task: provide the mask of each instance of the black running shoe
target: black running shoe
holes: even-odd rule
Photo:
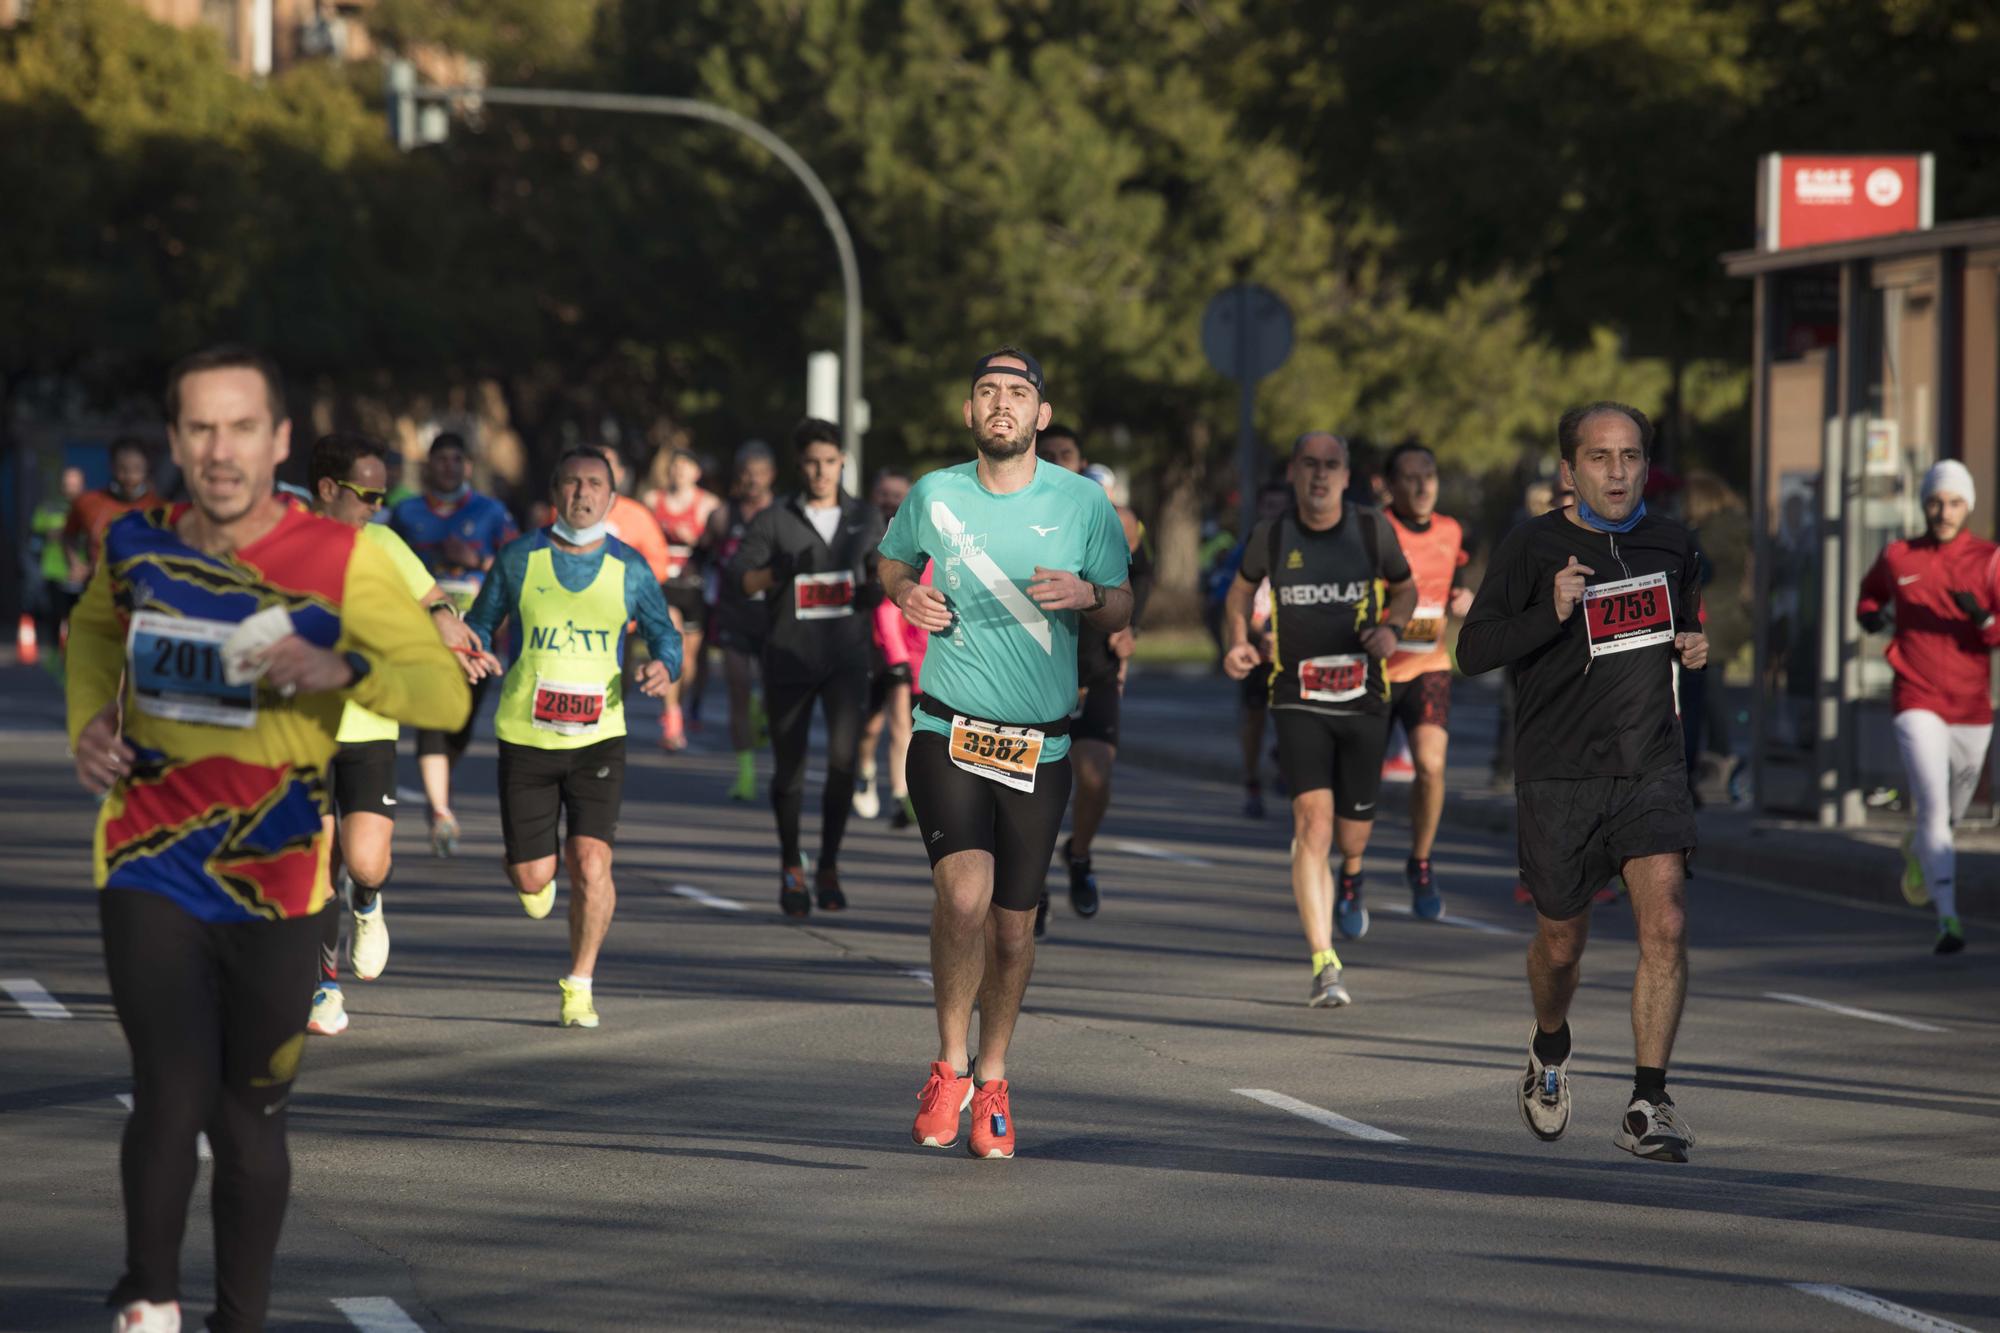
[[[1037,907],[1033,934],[1037,940],[1045,936],[1050,904],[1050,897],[1045,890],[1040,896]]]
[[[1086,919],[1096,916],[1100,906],[1100,896],[1089,858],[1078,859],[1073,854],[1073,838],[1065,843],[1065,859],[1067,863],[1072,908],[1077,915]]]
[[[819,910],[834,912],[845,910],[847,902],[836,871],[830,867],[822,866],[815,873],[815,894]]]
[[[780,905],[782,911],[787,917],[803,918],[810,914],[812,903],[811,896],[806,887],[803,870],[799,868],[791,868],[784,871],[781,878]]]

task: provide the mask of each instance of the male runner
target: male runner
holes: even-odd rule
[[[1391,687],[1390,719],[1401,722],[1410,745],[1415,771],[1410,803],[1413,844],[1404,870],[1415,917],[1434,921],[1445,910],[1430,859],[1443,810],[1451,685],[1451,661],[1443,643],[1448,619],[1465,617],[1474,594],[1462,581],[1468,559],[1459,522],[1436,512],[1438,473],[1435,455],[1422,444],[1406,443],[1392,450],[1384,466],[1391,498],[1386,514],[1411,567],[1417,586],[1417,608],[1386,668]]]
[[[104,536],[110,525],[129,511],[155,507],[166,502],[152,487],[151,462],[144,442],[127,435],[114,440],[110,446],[111,482],[107,487],[85,492],[75,498],[62,534],[62,545],[79,559],[86,569],[94,571],[98,561]]]
[[[632,548],[610,534],[606,520],[614,496],[612,464],[599,449],[580,446],[559,458],[551,485],[556,521],[504,547],[466,618],[485,651],[468,660],[468,674],[478,680],[503,673],[491,650],[501,622],[513,621],[522,649],[504,675],[495,726],[499,747],[499,791],[507,873],[529,917],[545,919],[554,903],[558,849],[569,874],[570,971],[559,981],[561,1026],[598,1027],[592,977],[617,902],[611,867],[625,769],[623,648],[627,624],[636,619],[652,656],[638,677],[642,692],[658,699],[681,666],[681,643],[652,572]],[[558,818],[567,813],[566,839],[558,843]]]
[[[1268,577],[1273,593],[1270,706],[1294,816],[1291,884],[1313,962],[1308,1005],[1325,1008],[1350,1003],[1331,935],[1336,923],[1343,938],[1358,939],[1369,929],[1360,868],[1376,814],[1389,692],[1383,665],[1409,623],[1418,591],[1393,530],[1375,509],[1346,503],[1348,460],[1346,441],[1329,432],[1308,432],[1295,443],[1290,464],[1295,501],[1291,511],[1254,527],[1226,605],[1227,673],[1239,681],[1258,668],[1261,655],[1250,639],[1249,618],[1257,587]],[[1343,861],[1336,895],[1328,857],[1336,841]]]
[[[331,862],[335,872],[335,901],[321,913],[320,987],[314,994],[308,1032],[335,1036],[350,1026],[339,981],[339,942],[343,907],[351,909],[350,962],[358,979],[373,980],[385,969],[391,943],[381,893],[390,873],[396,800],[397,723],[350,699],[342,712],[330,775],[338,824]],[[310,462],[313,512],[354,530],[389,557],[403,587],[428,611],[445,645],[460,653],[474,650],[478,643],[422,562],[389,527],[373,521],[387,495],[387,447],[382,441],[362,434],[334,433],[315,441]]]
[[[469,451],[463,437],[447,431],[433,438],[423,469],[423,493],[398,504],[390,514],[389,525],[419,555],[461,614],[468,610],[500,548],[519,536],[511,515],[498,501],[472,490],[468,477]],[[462,728],[451,734],[423,728],[417,732],[419,775],[426,795],[433,851],[438,857],[455,855],[460,830],[450,807],[451,772],[468,746],[485,694],[484,682],[474,683],[472,709]]]
[[[61,470],[57,492],[38,505],[30,518],[31,558],[40,575],[41,586],[35,599],[38,638],[46,657],[45,667],[58,679],[62,678],[62,630],[87,578],[88,565],[67,546],[63,537],[75,502],[84,493],[83,472],[72,465]]]
[[[289,1184],[285,1113],[304,1041],[321,912],[331,895],[323,833],[331,814],[326,770],[346,699],[411,723],[455,727],[470,705],[459,670],[382,552],[347,529],[273,493],[273,472],[290,447],[280,377],[266,359],[244,348],[218,347],[184,359],[168,375],[165,398],[170,445],[193,501],[126,514],[105,531],[101,562],[71,620],[67,725],[80,783],[102,797],[93,849],[105,960],[115,1010],[133,1056],[133,1104],[121,1145],[126,1255],[124,1273],[109,1297],[122,1331],[164,1333],[180,1329],[179,1259],[202,1130],[212,1139],[216,1306],[210,1329],[262,1329]]]
[[[780,839],[780,907],[786,916],[807,917],[816,899],[822,911],[840,911],[848,905],[838,877],[837,859],[853,799],[860,734],[869,691],[872,608],[879,595],[874,566],[884,523],[872,505],[841,493],[843,456],[839,426],[808,417],[792,433],[804,489],[767,507],[752,520],[724,575],[748,595],[770,593],[771,621],[761,664],[775,761],[770,795]],[[827,750],[820,848],[810,895],[804,879],[800,819],[813,708],[817,699],[827,726]]]
[[[914,819],[909,800],[905,764],[912,727],[912,695],[921,648],[912,653],[909,626],[893,603],[881,598],[872,616],[873,666],[867,719],[864,725],[853,809],[864,820],[877,817],[881,804],[876,788],[876,756],[885,727],[888,734],[888,767],[893,811],[890,825],[898,830],[912,826]],[[893,467],[878,471],[871,489],[871,499],[886,528],[908,494],[912,483],[907,474]]]
[[[753,689],[754,670],[770,627],[770,613],[765,593],[746,593],[738,583],[720,575],[743,541],[751,521],[772,504],[776,467],[769,445],[753,440],[742,445],[736,453],[733,498],[711,514],[702,540],[716,575],[711,603],[714,640],[723,651],[725,680],[728,688],[731,741],[737,760],[737,776],[727,795],[731,801],[750,802],[756,798],[755,753],[762,716]]]
[[[1079,704],[1072,715],[1070,750],[1074,780],[1071,833],[1064,850],[1072,910],[1085,920],[1098,914],[1101,897],[1091,863],[1091,850],[1110,803],[1112,770],[1115,763],[1122,695],[1128,663],[1135,647],[1137,626],[1155,579],[1152,560],[1143,543],[1143,527],[1131,507],[1114,502],[1129,552],[1130,572],[1127,585],[1135,599],[1131,623],[1111,634],[1099,632],[1086,622],[1078,631]],[[1038,457],[1076,474],[1091,476],[1075,430],[1054,423],[1037,436]],[[1035,934],[1045,935],[1050,896],[1044,889],[1037,907]]]
[[[1881,633],[1893,608],[1894,634],[1885,654],[1895,673],[1893,697],[1895,734],[1914,799],[1912,831],[1904,837],[1903,895],[1914,906],[1934,904],[1940,926],[1934,952],[1954,955],[1966,946],[1956,907],[1953,823],[1962,818],[1977,787],[1991,738],[1990,657],[2000,638],[2000,547],[1964,530],[1977,498],[1972,475],[1962,462],[1947,459],[1929,469],[1920,488],[1928,530],[1920,537],[1890,543],[1862,581],[1856,617],[1870,633]]]
[[[978,1158],[1011,1158],[1017,1143],[1006,1075],[1007,1051],[1034,960],[1033,919],[1069,795],[1068,733],[1076,691],[1076,637],[1080,621],[1112,633],[1129,622],[1128,554],[1116,513],[1100,486],[1036,459],[1033,440],[1051,419],[1039,363],[1015,347],[1001,347],[976,363],[962,417],[979,452],[977,461],[940,469],[920,478],[883,540],[879,565],[885,591],[912,624],[933,635],[924,665],[924,699],[907,759],[911,789],[936,888],[930,944],[940,1047],[921,1095],[912,1139],[926,1146],[949,1147],[958,1140],[960,1116],[973,1107],[969,1151]],[[975,998],[981,1017],[977,1066],[968,1061],[969,1027]],[[936,569],[935,586],[918,582],[926,563]]]
[[[1614,1142],[1644,1159],[1685,1162],[1694,1141],[1665,1089],[1666,1071],[1686,991],[1684,877],[1697,838],[1674,694],[1674,667],[1699,671],[1706,663],[1707,641],[1698,628],[1699,570],[1693,540],[1684,525],[1647,513],[1642,499],[1653,427],[1642,412],[1620,403],[1594,402],[1564,412],[1557,431],[1563,478],[1576,489],[1576,504],[1515,526],[1496,552],[1458,639],[1458,665],[1470,676],[1512,663],[1517,681],[1516,780],[1520,869],[1536,905],[1538,930],[1526,960],[1536,1019],[1518,1103],[1530,1131],[1546,1141],[1562,1136],[1570,1115],[1568,1011],[1579,980],[1593,895],[1621,874],[1633,906],[1640,953],[1631,1007],[1636,1056],[1635,1087]]]
[[[684,700],[691,706],[699,700],[703,643],[708,611],[703,586],[703,571],[696,555],[711,515],[723,501],[699,485],[703,468],[692,452],[676,448],[667,455],[663,483],[643,497],[666,538],[669,560],[664,589],[668,606],[684,642],[682,678],[672,684],[662,718],[662,749],[681,751],[687,746]]]

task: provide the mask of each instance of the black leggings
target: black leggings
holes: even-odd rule
[[[851,808],[860,741],[870,686],[865,658],[853,669],[813,684],[765,680],[765,695],[776,767],[770,789],[781,845],[781,868],[801,866],[800,820],[814,699],[820,700],[828,734],[819,867],[834,869]]]
[[[179,1263],[187,1211],[197,1172],[196,1136],[206,1129],[214,1151],[212,1202],[217,1293],[210,1330],[262,1329],[269,1297],[271,1273],[289,1189],[285,1108],[304,1042],[320,923],[310,917],[234,923],[200,922],[162,894],[113,888],[99,894],[102,938],[113,1003],[132,1054],[134,1104],[123,1134],[121,1161],[127,1248],[125,1272],[107,1301],[114,1308],[135,1300],[162,1302],[180,1300]]]

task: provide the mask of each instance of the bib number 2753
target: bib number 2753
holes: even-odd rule
[[[1583,605],[1591,657],[1619,653],[1669,642],[1673,639],[1673,618],[1667,577],[1662,572],[1586,587]]]

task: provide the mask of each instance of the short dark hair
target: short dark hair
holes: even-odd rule
[[[1076,430],[1063,423],[1052,423],[1039,433],[1038,439],[1065,438],[1077,444],[1081,449],[1081,436]]]
[[[251,369],[259,373],[265,382],[267,401],[274,425],[287,419],[284,387],[281,375],[275,363],[262,352],[243,344],[220,344],[193,353],[181,359],[168,372],[163,400],[166,419],[170,425],[177,424],[181,403],[181,388],[185,379],[193,374],[222,369]]]
[[[1412,454],[1423,454],[1436,462],[1436,454],[1427,446],[1415,441],[1406,441],[1392,448],[1382,465],[1382,474],[1388,481],[1394,481],[1401,459]]]
[[[909,473],[903,468],[892,466],[886,466],[877,470],[871,480],[871,488],[885,480],[898,479],[907,482],[911,480]]]
[[[840,428],[832,422],[819,418],[807,417],[800,420],[792,431],[791,444],[795,455],[802,457],[807,448],[814,444],[822,443],[831,444],[838,448],[842,445]]]
[[[440,448],[455,450],[470,458],[471,450],[462,435],[454,431],[444,431],[436,435],[429,444],[429,451],[434,452]]]
[[[550,476],[550,488],[552,492],[559,481],[562,470],[569,462],[581,459],[595,460],[605,468],[608,480],[615,489],[616,473],[605,451],[600,446],[580,445],[567,448],[557,459]]]
[[[337,431],[320,436],[312,447],[309,470],[310,482],[315,489],[321,480],[345,481],[349,478],[356,463],[365,457],[375,457],[387,464],[388,448],[385,442],[376,437],[359,432]]]
[[[1637,428],[1643,456],[1650,457],[1654,428],[1648,417],[1637,408],[1613,400],[1599,400],[1566,409],[1558,421],[1557,440],[1561,459],[1573,467],[1583,425],[1592,417],[1604,413],[1622,414]]]
[[[151,452],[144,440],[135,435],[122,435],[113,439],[108,448],[108,458],[114,462],[121,454],[136,453],[150,464]]]

